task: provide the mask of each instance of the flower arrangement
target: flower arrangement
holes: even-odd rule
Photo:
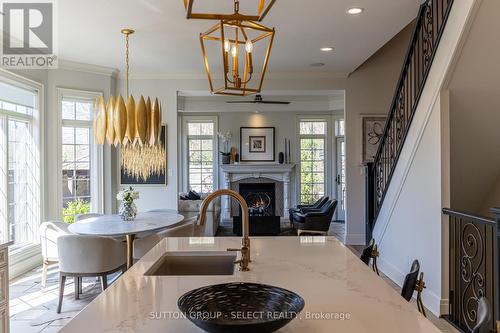
[[[230,159],[230,155],[229,144],[231,140],[232,136],[232,132],[228,131],[224,133],[220,132],[217,134],[223,145],[223,151],[219,151],[222,156],[222,160],[223,164],[229,164]]]
[[[137,214],[137,208],[133,200],[139,199],[139,192],[135,191],[133,187],[129,187],[128,189],[124,189],[119,192],[116,197],[118,200],[122,202],[119,209],[119,213],[124,221],[133,221]]]

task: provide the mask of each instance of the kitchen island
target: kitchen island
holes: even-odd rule
[[[234,275],[204,276],[145,276],[152,266],[168,252],[224,251],[228,248],[239,248],[242,239],[234,237],[221,238],[165,238],[120,278],[86,307],[60,331],[69,333],[104,332],[204,332],[181,316],[177,306],[177,299],[185,293],[198,287],[229,282],[251,282],[272,285],[290,290],[302,296],[306,305],[298,317],[278,332],[369,332],[400,333],[423,332],[427,333],[440,332],[435,326],[418,312],[413,304],[408,303],[348,249],[334,237],[307,237],[251,238],[251,262],[249,272],[241,272],[235,269]]]

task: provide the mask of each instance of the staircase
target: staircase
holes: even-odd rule
[[[367,165],[366,176],[366,206],[367,240],[370,239],[376,221],[381,208],[409,130],[436,53],[453,4],[455,0],[428,0],[421,5],[416,20],[414,30],[398,82],[386,124],[374,162]]]

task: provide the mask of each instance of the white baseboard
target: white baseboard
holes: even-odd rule
[[[345,235],[344,242],[347,245],[366,245],[366,238],[365,234],[350,234],[348,233]]]
[[[445,315],[449,314],[449,299],[441,299],[440,308],[440,315]]]
[[[425,289],[422,295],[424,306],[436,316],[438,317],[442,314],[446,314],[448,311],[448,303],[449,303],[447,299],[442,299],[432,291]],[[405,277],[407,273],[402,272],[399,268],[385,260],[381,257],[379,257],[378,262],[378,267],[381,272],[401,288]]]
[[[41,265],[42,261],[41,249],[39,245],[35,245],[24,249],[21,251],[9,252],[9,279],[13,279]]]

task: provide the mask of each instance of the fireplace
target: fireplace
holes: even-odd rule
[[[243,183],[239,184],[239,193],[245,200],[248,206],[249,219],[250,225],[250,235],[257,236],[275,236],[280,234],[280,215],[276,216],[276,183],[267,183],[259,182],[257,183]],[[241,206],[239,212],[239,216],[233,216],[233,232],[238,235],[241,235]]]
[[[245,200],[249,208],[249,216],[275,216],[276,208],[276,198],[275,183],[250,183],[248,184],[240,184],[239,192]],[[240,208],[240,216],[241,214],[241,206]]]
[[[291,184],[293,176],[294,164],[252,163],[242,163],[238,164],[226,164],[221,166],[223,174],[223,181],[222,188],[231,189],[241,194],[240,185],[252,183],[255,184],[270,183],[274,183],[275,187],[274,196],[275,196],[274,215],[284,218],[288,218],[288,210],[290,206],[291,190]],[[230,221],[232,217],[239,215],[240,210],[235,201],[226,196],[222,200],[222,221]]]

